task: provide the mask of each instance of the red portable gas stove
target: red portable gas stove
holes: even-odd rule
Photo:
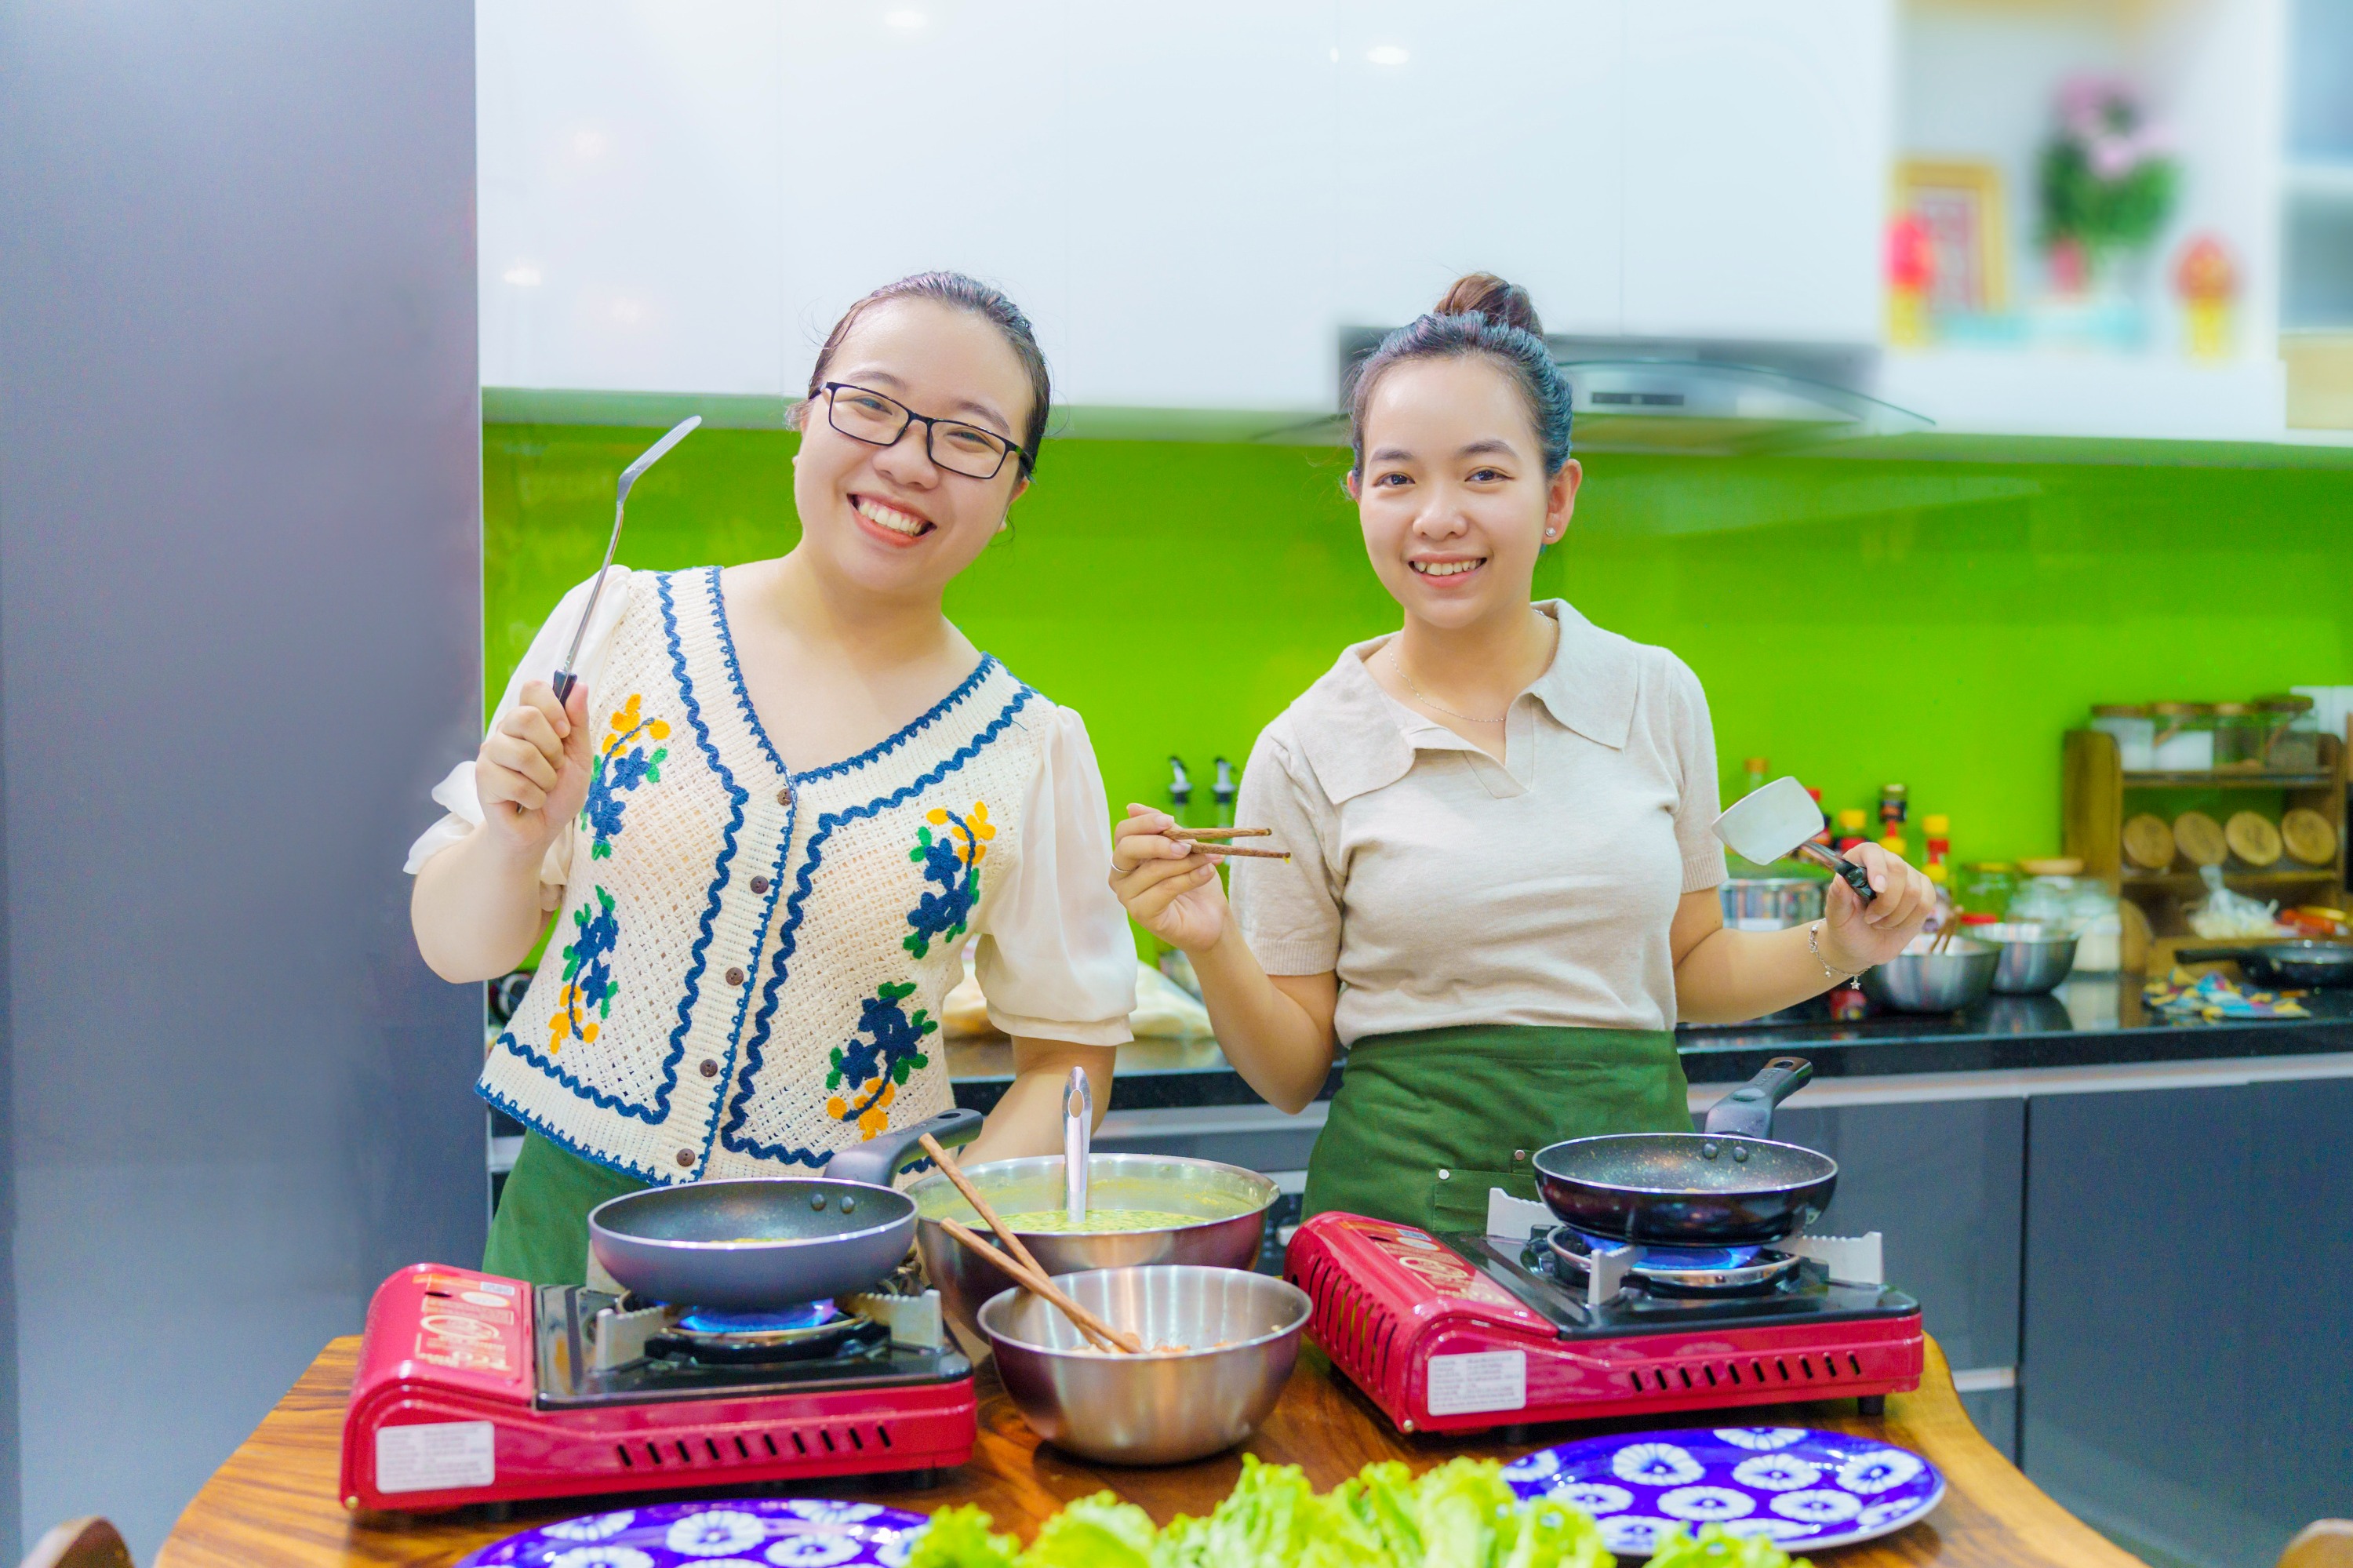
[[[720,1314],[643,1302],[584,1287],[540,1287],[443,1266],[420,1263],[392,1276],[373,1298],[344,1428],[340,1481],[347,1507],[417,1511],[489,1501],[932,1468],[964,1463],[977,1432],[971,1365],[943,1330],[935,1293],[919,1292],[903,1273],[846,1303],[816,1302],[775,1314]]]
[[[1428,1233],[1409,1226],[1340,1213],[1321,1213],[1301,1226],[1291,1244],[1284,1273],[1313,1299],[1309,1333],[1401,1431],[1453,1430],[1820,1398],[1861,1396],[1866,1414],[1883,1408],[1884,1393],[1916,1389],[1925,1361],[1919,1303],[1877,1282],[1876,1241],[1697,1250],[1624,1247],[1561,1227],[1539,1206],[1502,1200],[1526,1236]],[[1843,1245],[1855,1261],[1833,1279],[1830,1257]]]

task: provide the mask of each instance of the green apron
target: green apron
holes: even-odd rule
[[[1514,1026],[1467,1026],[1370,1037],[1351,1047],[1340,1086],[1311,1156],[1303,1200],[1303,1215],[1336,1209],[1442,1231],[1483,1230],[1490,1187],[1536,1201],[1531,1156],[1546,1144],[1569,1139],[1616,1133],[1692,1130],[1686,1081],[1670,1032]]]
[[[482,1266],[487,1273],[539,1284],[585,1284],[588,1256],[586,1223],[590,1210],[608,1199],[638,1191],[649,1185],[569,1152],[534,1130],[526,1130],[519,1156],[504,1184],[490,1230]]]

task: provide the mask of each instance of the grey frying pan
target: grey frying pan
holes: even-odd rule
[[[607,1201],[589,1214],[590,1250],[617,1283],[650,1300],[732,1311],[767,1310],[857,1291],[889,1274],[914,1243],[915,1205],[889,1184],[893,1173],[927,1131],[944,1144],[968,1141],[982,1126],[980,1113],[958,1108],[837,1153],[821,1177],[725,1180],[653,1188]]]
[[[1837,1162],[1816,1151],[1768,1139],[1774,1106],[1811,1078],[1810,1063],[1784,1056],[1771,1060],[1758,1075],[1710,1109],[1704,1132],[1609,1135],[1558,1142],[1536,1151],[1533,1163],[1540,1193],[1556,1216],[1587,1234],[1633,1244],[1691,1247],[1761,1245],[1782,1239],[1819,1217],[1831,1200],[1838,1176]]]

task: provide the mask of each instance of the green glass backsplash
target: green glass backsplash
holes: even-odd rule
[[[1915,814],[1950,812],[1955,855],[1968,860],[2057,852],[2060,736],[2096,701],[2232,699],[2303,683],[2353,683],[2353,465],[2319,454],[2138,449],[2129,461],[1994,461],[1958,443],[1905,458],[1591,456],[1570,536],[1539,567],[1537,592],[1567,597],[1599,625],[1675,650],[1700,674],[1709,696],[1727,796],[1751,754],[1823,789],[1827,805],[1867,805],[1889,779],[1908,784]],[[1243,761],[1259,729],[1350,642],[1394,628],[1398,613],[1366,565],[1336,449],[1067,440],[1052,444],[1007,535],[950,590],[948,611],[972,638],[1088,723],[1113,803],[1162,800],[1172,751],[1192,768],[1203,812],[1212,758]],[[610,523],[613,477],[657,430],[495,424],[485,429],[485,671],[490,700],[564,588],[595,570]],[[622,560],[657,569],[781,553],[795,539],[787,433],[707,428],[649,473],[633,493]]]

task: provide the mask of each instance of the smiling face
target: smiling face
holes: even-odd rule
[[[1381,376],[1366,408],[1363,426],[1365,465],[1348,482],[1358,504],[1366,547],[1377,575],[1409,614],[1443,629],[1466,626],[1491,616],[1519,613],[1530,600],[1534,567],[1541,546],[1566,531],[1582,471],[1574,460],[1548,477],[1526,402],[1507,373],[1481,355],[1398,362]]]
[[[794,495],[804,532],[797,553],[829,577],[887,597],[939,596],[946,584],[985,548],[1026,484],[1017,454],[990,480],[977,480],[941,468],[930,460],[922,424],[912,424],[892,447],[873,447],[832,427],[823,396],[804,406],[801,446],[794,460]],[[922,415],[976,425],[1018,445],[1029,417],[1031,394],[1023,366],[995,324],[969,312],[919,296],[882,301],[860,314],[824,371],[824,380],[870,388]]]

